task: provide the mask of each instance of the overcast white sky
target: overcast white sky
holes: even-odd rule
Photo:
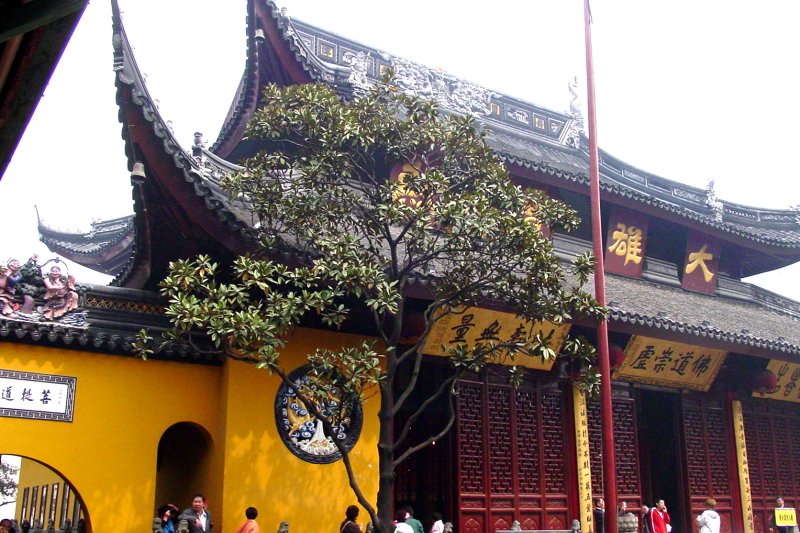
[[[593,0],[592,5],[599,145],[611,154],[646,171],[703,188],[713,177],[718,198],[749,205],[782,208],[800,204],[800,170],[795,161],[800,108],[795,101],[800,79],[796,63],[800,34],[793,25],[800,19],[800,3],[783,0],[752,2],[721,0]],[[490,2],[410,0],[401,3],[360,0],[278,0],[293,17],[393,54],[435,67],[498,91],[560,111],[569,109],[568,81],[574,76],[585,79],[582,0],[495,0]],[[132,213],[129,177],[118,123],[112,63],[110,0],[92,0],[0,185],[0,209],[7,229],[0,245],[0,258],[15,256],[24,259],[36,250],[43,257],[53,256],[37,240],[35,204],[48,226],[88,231],[91,221]],[[215,140],[242,72],[245,58],[245,0],[119,0],[126,28],[153,97],[159,100],[162,117],[172,121],[178,140],[188,147],[194,131],[202,131],[210,144]],[[799,265],[749,280],[800,301]],[[109,278],[73,266],[79,282],[106,283]]]

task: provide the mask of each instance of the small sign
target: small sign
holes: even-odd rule
[[[72,422],[73,416],[75,391],[77,378],[55,375],[24,372],[0,369],[0,416],[7,417]]]
[[[797,524],[795,508],[775,508],[775,526],[796,526]]]
[[[770,390],[753,391],[752,397],[767,398],[776,400],[800,403],[800,365],[776,359],[771,359],[766,368],[777,376],[777,381],[776,386]]]

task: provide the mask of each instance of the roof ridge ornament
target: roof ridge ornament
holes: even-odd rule
[[[566,145],[579,149],[581,145],[581,135],[585,134],[584,125],[584,118],[582,114],[580,98],[577,92],[578,84],[578,79],[576,74],[568,83],[568,90],[571,95],[568,114],[572,119],[568,124],[563,138]]]
[[[800,204],[792,206],[790,206],[789,209],[794,212],[795,221],[799,226],[800,224]]]
[[[423,65],[398,57],[389,55],[394,74],[393,83],[406,94],[426,98],[432,98],[443,108],[476,118],[488,115],[490,111],[490,105],[492,97],[496,96],[496,93],[476,83],[467,81],[442,71],[435,71]]]
[[[706,186],[706,205],[712,210],[714,218],[717,222],[722,222],[724,211],[724,204],[717,197],[714,190],[714,179],[710,179]]]
[[[347,50],[342,57],[342,61],[350,67],[350,73],[347,82],[353,87],[353,93],[356,98],[366,95],[369,91],[372,85],[368,77],[368,71],[370,54],[362,51],[354,52]]]

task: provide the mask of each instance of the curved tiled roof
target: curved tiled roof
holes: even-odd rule
[[[68,232],[48,227],[40,221],[38,227],[41,241],[53,251],[65,252],[75,255],[81,255],[98,254],[112,247],[133,233],[133,214],[115,219],[92,222],[92,229],[85,233]]]
[[[364,91],[389,67],[395,70],[395,83],[404,91],[434,98],[446,111],[473,115],[488,131],[490,144],[507,163],[535,170],[588,188],[588,156],[580,116],[561,113],[510,97],[440,71],[411,62],[301,22],[291,20],[270,0],[249,0],[263,28],[281,33],[265,37],[273,43],[283,43],[286,52],[313,80],[329,84],[347,99]],[[706,226],[731,237],[774,249],[776,253],[787,257],[785,264],[800,258],[800,212],[796,209],[763,209],[719,200],[712,188],[700,189],[642,171],[601,151],[600,158],[601,187],[607,199],[631,200],[659,211],[670,217]],[[244,78],[258,71],[256,65],[248,63]],[[221,139],[231,134],[227,124],[219,135]],[[260,56],[249,54],[249,61],[256,61]],[[260,84],[277,80],[263,79]],[[268,16],[271,25],[263,23]],[[242,88],[251,86],[243,81]]]
[[[679,288],[679,282],[656,283],[610,275],[607,290],[612,323],[622,328],[629,323],[651,330],[678,333],[702,344],[707,340],[740,348],[744,352],[772,353],[800,356],[800,304],[786,300],[769,303],[767,298],[744,294],[730,296],[719,290],[716,297],[689,292]],[[176,174],[182,176],[186,186],[234,233],[241,234],[252,222],[247,211],[229,200],[220,187],[220,179],[225,173],[238,171],[238,167],[219,158],[198,144],[190,151],[182,150],[150,98],[122,27],[117,17],[114,38],[116,81],[122,115],[133,105],[141,112],[150,128],[149,137],[159,140],[161,150],[172,158]],[[632,199],[639,203],[723,229],[740,238],[746,238],[778,247],[798,248],[796,222],[780,219],[794,215],[790,212],[756,210],[724,203],[721,221],[701,211],[702,199],[713,198],[713,193],[677,184],[657,177],[632,170],[605,155],[602,188],[608,194]],[[524,128],[498,121],[488,125],[488,140],[505,160],[580,185],[588,184],[586,154],[582,149],[566,145],[570,117],[534,107],[522,109],[522,103],[516,102],[518,108],[553,121],[544,123],[549,133],[525,133]],[[272,15],[282,21],[283,37],[292,43],[293,57],[302,59],[310,72],[323,77],[323,68],[331,70],[330,83],[348,83],[351,89],[363,80],[349,81],[352,71],[314,60],[303,35],[310,27],[292,25],[273,10]],[[136,160],[130,132],[123,119],[123,130],[130,167]],[[382,60],[392,64],[391,56],[382,53],[371,66],[378,72]],[[756,219],[748,225],[733,218],[749,220],[748,212]],[[756,324],[746,332],[741,331],[741,324]],[[718,213],[719,203],[706,208]],[[337,58],[348,50],[339,49],[335,53]],[[127,94],[132,101],[122,105]],[[451,93],[442,102],[453,100]]]
[[[184,150],[175,138],[170,128],[160,114],[144,83],[144,79],[137,65],[118,10],[114,4],[114,32],[113,36],[115,83],[117,90],[117,101],[120,105],[120,119],[129,169],[133,169],[140,156],[136,151],[142,148],[134,146],[125,114],[131,111],[122,104],[129,93],[131,103],[138,109],[151,130],[151,138],[160,140],[160,150],[172,158],[172,163],[196,196],[200,198],[208,209],[233,233],[240,233],[253,222],[249,213],[236,206],[221,189],[220,180],[225,174],[238,171],[241,167],[222,159],[205,149],[200,141],[190,150]],[[133,255],[111,284],[122,285],[134,269],[137,255],[137,245],[134,245]],[[142,207],[135,202],[135,210],[138,214]]]

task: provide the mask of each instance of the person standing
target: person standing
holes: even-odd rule
[[[650,510],[650,525],[652,533],[669,533],[672,528],[670,524],[670,518],[664,500],[662,499],[657,501],[655,507]]]
[[[258,515],[257,509],[253,507],[248,507],[245,511],[246,521],[237,529],[237,533],[260,533],[260,529],[255,519]]]
[[[406,521],[406,517],[408,516],[408,512],[404,509],[399,509],[396,514],[395,533],[414,533],[413,528]]]
[[[647,505],[642,505],[641,511],[642,533],[653,533],[650,514],[651,510]]]
[[[361,533],[360,527],[357,523],[356,520],[359,514],[359,508],[354,505],[349,505],[346,510],[346,516],[345,520],[341,523],[340,528],[340,533]]]
[[[163,533],[175,533],[175,520],[180,512],[177,507],[171,504],[166,504],[158,508],[157,515],[161,520],[161,524]]]
[[[192,498],[192,507],[184,510],[177,519],[180,520],[187,520],[189,528],[189,533],[208,533],[212,532],[213,524],[210,513],[206,510],[206,499],[202,493],[195,493]]]
[[[425,533],[422,523],[413,516],[413,508],[410,506],[405,506],[404,509],[407,513],[405,523],[411,526],[414,532],[415,533]]]
[[[594,503],[593,517],[594,521],[594,533],[604,533],[604,525],[605,513],[604,500],[601,498],[595,498]]]
[[[721,521],[719,514],[715,510],[716,502],[713,498],[709,498],[705,502],[708,508],[702,513],[696,519],[700,533],[720,533]]]
[[[794,529],[790,526],[777,526],[776,521],[775,512],[771,513],[769,524],[769,531],[775,531],[779,533],[792,533]],[[777,510],[786,508],[785,503],[783,497],[779,496],[776,499],[776,504],[775,509]]]
[[[444,526],[442,514],[435,511],[432,516],[433,518],[433,524],[431,528],[430,533],[444,533]]]
[[[623,517],[627,512],[627,504],[625,501],[621,501],[618,503],[617,512],[617,516],[619,517]]]

